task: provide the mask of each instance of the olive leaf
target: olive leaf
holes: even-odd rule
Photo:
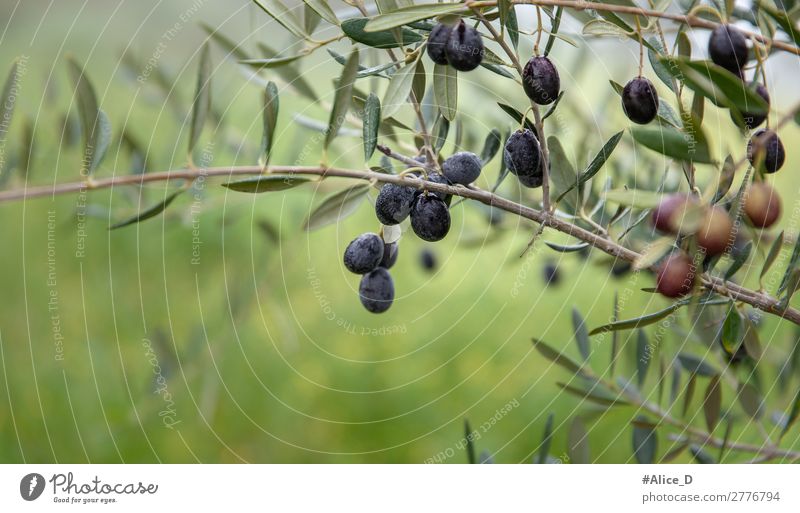
[[[335,13],[326,0],[303,0],[307,7],[311,9],[319,15],[323,19],[329,23],[338,26],[340,23]]]
[[[486,137],[480,156],[481,161],[484,166],[490,162],[498,152],[502,143],[502,135],[498,129],[492,129]]]
[[[222,186],[238,192],[257,193],[280,191],[296,187],[305,183],[312,181],[310,177],[294,175],[265,175],[257,177],[225,183]]]
[[[437,105],[443,117],[450,121],[454,121],[457,111],[458,89],[457,72],[452,66],[436,64],[434,69],[433,80],[434,97]]]
[[[631,132],[635,140],[644,146],[668,157],[690,162],[701,163],[714,163],[706,138],[697,123],[694,134],[690,134],[667,126],[662,126],[657,128],[649,127],[639,127],[631,128]]]
[[[580,417],[575,417],[571,423],[569,428],[567,437],[568,445],[568,454],[572,463],[577,464],[586,464],[590,463],[590,453],[588,433],[584,423]]]
[[[539,446],[539,450],[536,463],[541,464],[546,464],[549,453],[552,439],[554,416],[554,414],[549,412],[545,425],[542,441]]]
[[[570,211],[576,209],[578,204],[578,193],[574,190],[577,183],[578,177],[574,167],[568,158],[559,139],[554,136],[548,136],[547,142],[550,153],[550,177],[552,184],[552,190],[551,194],[563,201]]]
[[[752,418],[757,420],[761,418],[763,415],[764,408],[763,399],[754,386],[748,383],[740,383],[737,392],[737,397],[742,408],[747,415]]]
[[[722,393],[719,376],[713,376],[710,380],[704,394],[703,409],[707,428],[709,433],[713,432],[719,420],[721,411]]]
[[[650,464],[655,462],[658,444],[656,428],[651,427],[644,416],[638,416],[636,420],[639,422],[633,425],[633,436],[632,436],[634,456],[638,463],[643,464]]]
[[[309,37],[303,29],[295,16],[288,7],[279,0],[252,0],[273,19],[298,38],[305,39]]]
[[[277,86],[272,82],[268,82],[264,92],[263,133],[262,140],[260,161],[262,165],[266,165],[269,161],[270,156],[275,133],[277,128],[277,122],[279,110],[279,99]]]
[[[687,353],[678,353],[677,358],[683,369],[692,374],[708,377],[718,376],[720,373],[715,368],[698,357]]]
[[[418,33],[406,28],[402,28],[397,35],[391,30],[374,31],[366,32],[365,26],[369,20],[368,18],[351,18],[341,22],[341,30],[351,39],[371,47],[384,49],[395,48],[420,42],[423,38]]]
[[[381,115],[381,107],[379,98],[374,93],[370,93],[365,104],[363,122],[363,140],[365,161],[369,161],[373,154],[377,146]]]
[[[649,341],[644,330],[638,328],[637,332],[636,359],[637,374],[636,374],[638,386],[642,387],[645,381],[651,358],[652,360],[653,355],[650,351]]]
[[[780,233],[773,242],[762,266],[759,278],[761,281],[765,277],[774,262],[779,254],[784,242],[784,231],[781,231]]]
[[[83,68],[73,57],[68,57],[67,61],[69,73],[74,83],[82,132],[84,148],[83,163],[83,172],[90,174],[95,170],[104,156],[111,140],[111,126],[109,118],[99,107],[94,89],[85,73]]]
[[[788,431],[796,421],[800,415],[800,389],[793,400],[792,406],[782,430],[779,438],[783,438]]]
[[[10,69],[3,87],[0,99],[0,120],[2,120],[2,124],[0,124],[0,140],[5,140],[7,132],[13,118],[14,109],[17,103],[16,98],[16,93],[14,90],[18,77],[19,65],[19,59],[15,59]]]
[[[109,227],[109,230],[113,230],[138,223],[154,217],[163,212],[184,190],[180,189],[168,195],[164,200],[132,217],[117,223]]]
[[[754,88],[744,87],[742,81],[729,71],[709,61],[694,61],[684,57],[664,57],[659,60],[664,65],[664,69],[697,93],[701,94],[719,107],[734,108],[742,112],[747,112],[755,114],[764,114],[768,108],[766,101],[755,92]]]
[[[205,23],[201,22],[200,26],[204,29],[211,39],[230,55],[234,56],[238,60],[247,60],[251,58],[244,49],[244,48],[217,30]]]
[[[306,231],[311,231],[336,222],[348,216],[353,213],[366,197],[370,188],[370,184],[360,184],[338,192],[327,198],[318,206],[317,206],[303,223],[303,229]]]
[[[194,100],[193,100],[188,149],[188,153],[191,154],[199,138],[205,124],[208,113],[211,107],[211,65],[210,54],[208,44],[204,44],[200,55]]]
[[[407,103],[411,92],[418,60],[407,64],[395,72],[388,86],[382,101],[382,116],[389,117],[396,113],[401,107]]]
[[[537,339],[533,339],[534,347],[547,359],[574,373],[581,373],[581,365],[570,358],[560,353],[556,350],[545,343]]]
[[[556,199],[556,204],[569,192],[576,187],[579,187],[596,175],[605,163],[621,139],[624,132],[620,131],[610,138],[604,145],[588,166],[581,174],[576,183],[572,185]]]
[[[373,33],[384,31],[405,25],[414,22],[442,15],[458,13],[467,9],[465,5],[458,3],[444,3],[440,4],[431,4],[413,5],[401,8],[375,16],[365,24],[364,31]]]
[[[544,56],[548,56],[557,37],[558,31],[560,26],[563,10],[563,6],[559,6],[556,10],[555,15],[551,24],[550,34],[546,43],[544,51]]]
[[[337,83],[333,107],[332,107],[327,130],[323,146],[327,149],[336,136],[344,121],[351,102],[353,86],[358,68],[359,58],[359,53],[358,48],[354,47],[350,54]]]
[[[523,119],[523,114],[512,106],[508,105],[498,102],[497,105],[506,113],[513,119],[518,123],[522,123]],[[524,127],[532,131],[534,135],[538,138],[538,134],[533,123],[527,118],[525,118]]]
[[[572,321],[575,340],[581,355],[584,361],[588,361],[591,352],[590,343],[585,320],[577,309],[573,307],[572,312]]]

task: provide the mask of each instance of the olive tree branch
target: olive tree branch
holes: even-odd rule
[[[581,0],[510,0],[512,4],[523,5],[554,6],[560,6],[579,11],[589,10],[646,16],[646,17],[667,19],[693,27],[700,28],[714,29],[720,24],[692,15],[676,14],[633,6],[619,5]],[[753,38],[762,43],[796,55],[800,55],[800,48],[789,43],[774,40],[759,34],[739,29],[747,38]],[[467,6],[471,8],[493,7],[497,5],[497,0],[480,0],[467,2]]]
[[[641,257],[639,253],[623,246],[612,240],[540,210],[517,203],[488,191],[473,187],[454,186],[427,181],[413,176],[403,176],[360,170],[311,166],[286,166],[274,165],[265,170],[259,166],[238,166],[191,169],[182,169],[136,175],[117,176],[4,191],[0,191],[0,202],[46,197],[92,190],[111,188],[118,186],[133,186],[156,182],[166,182],[174,180],[192,181],[201,177],[218,177],[255,176],[267,174],[306,175],[324,177],[337,177],[395,184],[449,194],[478,201],[554,229],[588,243],[610,255],[631,262],[635,261]],[[783,305],[778,299],[708,274],[702,274],[699,282],[706,288],[718,294],[750,305],[758,309],[800,325],[800,311],[787,305]]]

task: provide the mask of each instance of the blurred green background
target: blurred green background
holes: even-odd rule
[[[431,245],[439,265],[433,274],[421,268],[419,254],[425,245],[410,233],[403,236],[394,275],[397,297],[391,310],[380,317],[365,312],[357,298],[358,279],[340,265],[343,248],[356,235],[379,228],[368,204],[338,224],[306,234],[300,223],[323,197],[347,185],[337,179],[270,196],[237,194],[208,179],[177,199],[163,216],[115,232],[107,227],[164,198],[172,189],[161,184],[109,190],[0,205],[4,243],[0,285],[4,298],[0,314],[0,462],[351,462],[467,462],[462,442],[464,418],[480,433],[475,445],[499,462],[528,462],[539,448],[547,415],[555,414],[551,456],[566,462],[566,435],[571,418],[583,411],[589,428],[592,462],[631,462],[631,407],[590,414],[586,404],[555,386],[571,377],[535,353],[530,338],[539,337],[575,356],[570,310],[580,309],[590,328],[609,321],[614,290],[631,290],[622,317],[662,308],[668,303],[638,289],[654,284],[650,275],[611,278],[607,258],[595,251],[587,257],[554,253],[539,243],[523,258],[519,258],[536,226],[506,215],[489,219],[484,208],[466,203],[453,209],[453,227],[446,241]],[[206,36],[198,24],[207,22],[256,55],[256,41],[290,53],[300,47],[246,1],[78,2],[0,4],[1,18],[10,20],[0,36],[0,61],[7,68],[16,56],[27,55],[15,116],[5,143],[4,189],[26,186],[17,166],[26,123],[34,132],[28,184],[46,184],[79,180],[80,146],[63,124],[65,114],[77,115],[63,58],[69,53],[83,63],[116,133],[99,175],[128,174],[136,164],[120,135],[124,132],[147,151],[147,172],[184,166],[189,112],[199,48]],[[625,82],[635,71],[638,50],[634,43],[613,41],[580,42],[583,51],[558,42],[554,53],[567,94],[548,131],[558,134],[574,161],[582,167],[612,134],[627,127],[607,79]],[[210,166],[255,164],[260,140],[261,88],[214,45],[213,104],[218,115],[200,141]],[[325,123],[339,66],[322,49],[298,68],[319,97],[317,104],[297,94],[277,72],[263,75],[281,85],[281,122],[272,164],[319,163],[322,143],[318,133],[297,124],[296,114]],[[482,69],[461,77],[460,102],[465,148],[478,152],[489,129],[513,127],[495,104],[498,99],[525,109],[520,87]],[[631,186],[656,183],[664,169],[662,160],[633,148],[627,134],[607,172],[612,177],[635,167],[636,178],[622,181]],[[800,183],[795,175],[797,129],[793,125],[781,133],[788,152],[787,170],[775,179],[785,194],[784,224],[796,232],[790,206]],[[714,137],[718,154],[728,148],[740,157],[745,142],[724,114],[707,106],[707,129]],[[761,324],[769,361],[780,361],[797,336],[788,325],[769,318]],[[355,168],[363,167],[360,139],[344,134],[332,145],[330,164]],[[701,355],[707,348],[681,328],[668,333],[659,350],[669,362],[679,347]],[[608,338],[594,344],[592,362],[601,373],[608,366]],[[508,183],[501,190],[504,195],[533,205],[537,197]],[[498,174],[499,158],[487,166],[478,185],[489,188]],[[561,281],[548,287],[541,272],[546,262],[557,265]],[[151,73],[141,84],[123,53],[138,61],[141,74],[152,57]],[[779,83],[770,86],[777,113],[789,106]],[[623,371],[631,376],[632,345],[622,336],[627,355]],[[770,402],[782,408],[791,397],[775,389]],[[386,86],[377,79],[357,83],[364,90]],[[760,440],[751,430],[734,436],[747,443]],[[557,234],[544,232],[546,240],[571,242]],[[792,62],[778,56],[768,71]],[[160,73],[175,90],[158,85]],[[349,41],[332,46],[346,54]],[[452,131],[444,153],[454,151]],[[697,406],[689,416],[703,417]],[[661,438],[662,454],[670,442]]]

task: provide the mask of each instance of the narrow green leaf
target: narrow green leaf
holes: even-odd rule
[[[653,356],[646,333],[643,329],[638,329],[637,332],[636,361],[637,373],[637,382],[640,389],[644,384],[651,360]]]
[[[412,83],[412,96],[420,103],[422,103],[426,90],[426,74],[423,61],[420,58],[417,62]]]
[[[328,124],[328,128],[323,146],[327,149],[337,134],[344,121],[351,102],[353,86],[359,63],[359,50],[354,46],[343,69],[336,87],[334,102]]]
[[[308,36],[303,29],[297,19],[288,7],[279,0],[252,0],[273,19],[285,28],[292,34],[301,39],[306,39]]]
[[[466,10],[465,5],[458,3],[448,3],[432,4],[413,5],[375,16],[371,18],[364,28],[365,31],[372,32],[384,31],[405,25],[414,22],[442,15],[458,13]]]
[[[732,184],[735,173],[735,165],[732,156],[728,153],[723,163],[716,192],[712,203],[716,203],[726,196]]]
[[[555,136],[548,136],[547,141],[550,154],[550,179],[552,183],[551,194],[563,201],[570,211],[574,211],[579,203],[578,198],[578,192],[574,190],[577,183],[578,177],[574,167],[569,160],[563,147],[559,139]]]
[[[646,427],[643,425],[633,425],[633,447],[634,455],[638,463],[643,464],[650,464],[654,462],[656,458],[658,443],[656,430],[651,427]],[[636,419],[642,422],[647,422],[646,417],[640,416]]]
[[[571,245],[564,245],[558,244],[548,241],[544,241],[545,244],[552,249],[558,252],[564,253],[568,253],[580,251],[584,249],[589,246],[589,243],[583,242],[577,244]]]
[[[467,448],[468,464],[476,464],[476,457],[473,436],[473,432],[467,419],[464,419],[464,438],[467,444]]]
[[[322,18],[329,23],[336,26],[340,24],[339,20],[335,13],[331,8],[328,1],[324,0],[302,0],[308,7],[314,11]]]
[[[682,416],[685,417],[688,411],[693,398],[696,387],[697,381],[697,374],[692,373],[689,377],[689,381],[687,383],[686,390],[684,395],[684,399],[682,412]]]
[[[737,251],[728,269],[724,275],[724,279],[728,280],[732,278],[746,262],[749,258],[753,245],[751,241],[747,241],[746,246],[739,251]]]
[[[799,390],[795,397],[792,406],[782,430],[780,436],[782,439],[792,426],[797,420],[800,415],[800,390]]]
[[[310,35],[314,33],[316,29],[319,25],[322,20],[321,16],[315,11],[307,4],[305,4],[303,10],[303,28],[304,32]]]
[[[589,334],[593,335],[608,331],[613,331],[628,330],[653,324],[667,317],[681,307],[688,303],[684,301],[678,301],[668,307],[653,313],[630,319],[612,322],[598,327],[591,330]]]
[[[498,129],[492,129],[487,136],[484,142],[483,148],[481,152],[481,160],[484,166],[490,162],[498,152],[502,143],[502,135]]]
[[[714,376],[710,380],[704,395],[703,410],[707,428],[709,433],[713,433],[720,417],[722,396],[722,392],[720,384],[720,380],[718,376]]]
[[[408,103],[408,99],[411,92],[417,61],[407,64],[395,72],[391,79],[384,96],[382,102],[383,117],[393,116],[400,108]]]
[[[513,119],[518,123],[521,123],[523,119],[523,114],[515,108],[505,104],[497,102],[497,105],[506,113]],[[538,139],[538,134],[533,123],[528,119],[526,117],[524,124],[525,128],[527,128],[532,131]]]
[[[18,100],[17,96],[18,92],[18,85],[19,59],[15,59],[10,69],[3,87],[0,99],[0,129],[0,140],[4,141],[7,137],[7,132],[13,118],[14,110]]]
[[[695,61],[682,57],[665,57],[660,59],[666,70],[696,92],[701,94],[720,107],[737,109],[741,112],[749,112],[755,114],[761,114],[766,112],[768,108],[766,101],[757,94],[753,88],[749,87],[733,74],[725,69],[709,61]]]
[[[582,388],[557,382],[556,385],[563,390],[584,400],[587,400],[596,404],[609,407],[618,406],[623,406],[628,404],[625,400],[603,389],[598,389],[597,387],[589,388]]]
[[[69,73],[75,85],[75,94],[77,99],[79,115],[83,137],[84,148],[83,163],[84,168],[83,172],[90,174],[96,169],[104,156],[111,140],[111,125],[108,116],[99,108],[95,92],[81,65],[70,56],[67,60]]]
[[[559,93],[556,99],[547,111],[542,117],[542,121],[547,119],[554,114],[563,97],[564,97],[565,91],[563,90],[559,92]]]
[[[783,277],[776,293],[776,295],[780,295],[786,289],[792,274],[797,267],[800,260],[800,237],[797,237],[795,244]]]
[[[279,75],[287,84],[303,96],[315,102],[319,101],[316,94],[303,74],[293,66],[288,64],[274,68],[274,72]],[[271,58],[277,55],[276,52],[264,44],[260,42],[257,45],[260,51],[266,56]]]
[[[550,450],[554,417],[554,413],[550,413],[547,418],[543,435],[542,442],[540,443],[537,461],[538,464],[545,464]]]
[[[164,200],[142,212],[128,219],[110,226],[109,230],[112,230],[139,223],[148,219],[155,217],[161,213],[173,202],[175,198],[183,192],[182,189],[174,192],[167,196]]]
[[[766,275],[779,254],[784,242],[784,231],[781,231],[780,233],[773,243],[766,257],[761,269],[760,276],[761,281]]]
[[[574,373],[581,373],[581,365],[570,358],[560,353],[556,350],[540,340],[533,339],[534,347],[547,359]]]
[[[581,174],[576,184],[572,186],[560,196],[557,198],[556,203],[560,201],[564,195],[571,191],[575,186],[579,187],[596,175],[605,163],[612,153],[621,139],[624,132],[620,131],[610,138],[604,145],[588,166]]]
[[[579,351],[584,361],[588,361],[590,354],[590,343],[585,321],[579,311],[573,307],[572,312],[572,320],[574,335]]]
[[[344,218],[353,213],[366,197],[370,187],[368,184],[359,184],[338,192],[324,200],[320,205],[315,208],[303,224],[304,231],[311,231],[336,222]]]
[[[192,107],[192,115],[190,128],[188,152],[190,155],[195,147],[205,124],[208,113],[211,107],[211,85],[210,81],[212,68],[209,49],[208,45],[205,43],[201,51],[197,77],[195,94]]]
[[[722,330],[720,336],[720,342],[727,353],[733,355],[738,349],[742,340],[742,318],[737,309],[732,305],[728,310],[726,317],[723,323]]]
[[[312,181],[310,177],[293,175],[266,175],[222,184],[222,186],[238,192],[257,193],[280,191],[296,187]]]
[[[420,42],[423,38],[418,33],[403,27],[398,34],[399,39],[392,30],[374,31],[366,32],[365,26],[369,20],[366,18],[351,18],[341,22],[341,30],[351,39],[371,47],[384,49],[391,48],[395,48]]]
[[[590,463],[590,453],[588,433],[584,424],[580,417],[575,417],[570,425],[567,438],[568,442],[568,455],[572,464],[586,464]]]
[[[507,18],[505,24],[508,34],[514,48],[514,49],[518,49],[519,43],[519,37],[520,35],[518,25],[518,20],[515,9],[515,5],[511,5],[508,11]]]
[[[550,34],[546,43],[544,51],[544,56],[548,56],[552,48],[556,38],[560,26],[563,10],[563,6],[558,6],[555,13],[551,26]]]
[[[742,342],[747,353],[756,363],[763,357],[763,351],[759,336],[757,331],[751,320],[747,317],[743,317]]]
[[[757,390],[750,383],[740,383],[739,385],[737,397],[745,413],[750,417],[757,420],[762,417],[764,408],[763,399]]]
[[[277,86],[272,82],[268,82],[264,92],[263,131],[261,149],[261,160],[263,166],[269,162],[274,138],[277,128],[277,124],[279,109],[279,99]]]
[[[710,163],[714,162],[707,144],[705,136],[700,133],[695,133],[693,137],[687,137],[687,134],[676,129],[662,126],[663,127],[637,127],[630,129],[634,139],[640,144],[666,156],[680,160],[698,163]]]
[[[451,66],[436,64],[434,69],[433,82],[434,96],[437,105],[443,117],[449,121],[454,121],[457,111],[458,89],[457,71]]]
[[[721,374],[715,368],[698,357],[687,353],[678,353],[677,358],[681,365],[687,372],[707,377],[712,377]]]
[[[379,98],[374,93],[370,93],[368,97],[365,105],[363,123],[363,138],[365,161],[369,161],[373,154],[376,148],[378,140],[378,133],[380,125],[381,115],[381,107]]]
[[[656,75],[669,89],[674,91],[673,82],[673,77],[668,68],[671,57],[665,57],[663,61],[659,59],[666,54],[666,52],[660,42],[655,36],[648,39],[648,40],[653,47],[659,51],[648,49],[648,59]]]
[[[200,26],[208,33],[209,37],[231,56],[240,61],[251,59],[251,56],[239,45],[216,29],[205,23],[201,22]]]

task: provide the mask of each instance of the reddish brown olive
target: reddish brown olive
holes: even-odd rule
[[[683,296],[691,292],[695,279],[695,266],[689,256],[683,252],[677,252],[669,256],[658,268],[656,287],[657,291],[663,295],[670,298],[675,298]]]
[[[780,216],[781,210],[781,202],[778,193],[768,184],[764,182],[754,182],[749,188],[747,194],[744,199],[744,211],[751,223],[758,228],[768,228],[774,224]]]
[[[719,206],[713,206],[707,210],[696,234],[697,241],[700,247],[704,249],[707,255],[714,256],[724,253],[727,247],[732,244],[735,238],[733,234],[733,222],[725,209]]]
[[[665,197],[657,207],[653,210],[651,220],[654,227],[663,233],[668,234],[676,234],[682,230],[685,215],[688,209],[697,205],[697,201],[693,197],[680,193],[676,193]]]

